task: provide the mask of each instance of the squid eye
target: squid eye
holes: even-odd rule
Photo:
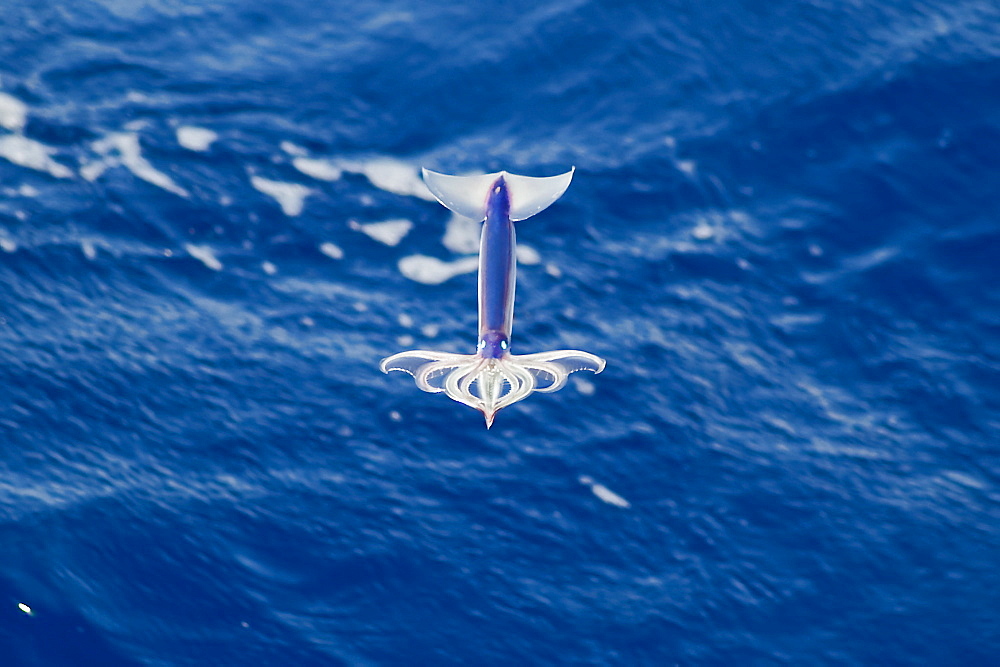
[[[500,345],[501,349],[506,350],[508,346],[508,345],[507,341],[501,341]]]
[[[485,340],[481,340],[479,343],[478,347],[481,349],[485,348],[486,344],[486,342]]]

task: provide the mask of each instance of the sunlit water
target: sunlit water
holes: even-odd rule
[[[182,1],[42,3],[14,0],[0,14],[0,620],[0,656],[11,665],[520,664],[988,664],[1000,651],[997,623],[1000,421],[1000,159],[1000,9],[990,2],[709,4],[505,3],[484,8],[458,4]],[[378,359],[404,348],[472,353],[476,340],[476,225],[446,212],[423,187],[418,169],[554,175],[576,165],[575,181],[555,206],[518,226],[520,264],[513,349],[517,355],[563,348],[588,350],[608,360],[607,370],[504,408],[488,433],[478,412],[378,371]]]

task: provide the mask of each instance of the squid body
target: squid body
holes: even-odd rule
[[[402,352],[383,359],[380,365],[383,372],[397,370],[411,374],[420,390],[436,393],[442,392],[452,399],[481,411],[489,428],[499,410],[525,398],[534,391],[553,392],[563,387],[572,372],[582,370],[598,373],[606,367],[603,359],[583,351],[563,350],[516,356],[510,353],[516,269],[514,222],[528,218],[545,209],[562,195],[571,182],[573,170],[557,176],[538,178],[516,175],[505,172],[463,177],[442,174],[423,169],[423,176],[428,188],[443,205],[460,215],[484,221],[480,247],[478,295],[479,311],[479,335],[476,353],[468,355],[426,350]]]

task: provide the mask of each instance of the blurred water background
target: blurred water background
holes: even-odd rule
[[[716,3],[575,1],[490,3],[185,0],[5,1],[0,20],[0,654],[3,665],[724,664],[993,664],[1000,651],[1000,221],[1000,5],[984,0]],[[576,165],[576,178],[563,199],[518,228],[521,249],[514,352],[579,347],[607,358],[607,371],[503,410],[488,433],[478,413],[376,369],[380,357],[412,347],[471,352],[476,340],[475,224],[453,217],[424,190],[417,169],[554,175]]]

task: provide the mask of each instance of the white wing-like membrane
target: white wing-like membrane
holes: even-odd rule
[[[573,350],[565,350],[523,355],[509,355],[501,359],[487,359],[476,354],[468,355],[422,350],[397,353],[385,359],[379,365],[384,373],[394,370],[410,373],[421,390],[434,393],[443,392],[454,400],[481,411],[485,416],[487,427],[491,426],[497,411],[527,397],[534,391],[553,392],[563,387],[572,371],[586,370],[598,373],[604,369],[606,361],[590,353]]]
[[[423,178],[428,188],[438,201],[451,210],[463,216],[480,221],[484,219],[490,190],[499,177],[503,176],[508,187],[510,199],[510,219],[515,222],[529,218],[545,209],[561,197],[570,184],[576,167],[561,175],[546,177],[531,177],[503,172],[471,176],[454,176],[423,169]]]

